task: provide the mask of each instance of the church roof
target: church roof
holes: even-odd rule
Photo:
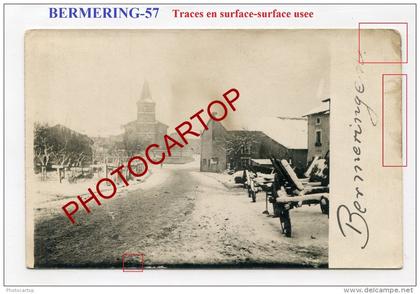
[[[146,81],[144,81],[141,96],[139,102],[153,102],[150,91],[148,82]]]
[[[122,125],[123,128],[128,128],[133,127],[139,124],[148,125],[158,125],[163,126],[167,128],[169,127],[168,125],[160,121],[156,120],[153,122],[141,122],[137,120],[134,120]]]

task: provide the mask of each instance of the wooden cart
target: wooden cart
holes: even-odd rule
[[[248,171],[250,170],[245,170],[244,172],[245,182],[244,187],[247,189],[248,193],[248,197],[252,198],[252,202],[256,202],[256,199],[257,193],[262,191],[266,191],[266,185],[269,184],[270,186],[274,179],[274,174],[255,173]]]
[[[272,157],[272,161],[276,174],[272,187],[272,194],[269,198],[269,202],[273,204],[274,215],[279,216],[282,233],[291,238],[292,231],[292,227],[289,210],[305,205],[320,204],[322,213],[328,215],[329,207],[329,186],[327,185],[321,186],[320,182],[313,183],[305,181],[300,181],[286,160],[279,161]]]

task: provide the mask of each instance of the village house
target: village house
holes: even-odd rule
[[[324,158],[329,150],[330,142],[330,99],[325,99],[321,105],[305,114],[304,117],[307,117],[308,127],[308,141],[307,145],[308,147],[308,151],[307,158],[308,162],[312,161],[316,157]]]
[[[296,118],[275,117],[271,118],[261,118],[246,125],[239,126],[235,126],[226,122],[221,123],[212,121],[208,121],[208,129],[201,135],[201,154],[200,171],[220,172],[227,169],[240,170],[262,162],[257,159],[268,159],[272,156],[281,159],[287,159],[296,170],[298,174],[305,170],[307,162],[307,122],[306,118]]]

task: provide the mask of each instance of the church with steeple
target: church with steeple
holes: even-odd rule
[[[147,145],[154,143],[161,145],[162,144],[164,135],[167,134],[167,130],[168,126],[163,123],[156,120],[156,103],[153,101],[148,83],[145,80],[140,98],[137,102],[137,119],[128,123],[123,126],[125,132],[124,136],[130,138],[130,141],[135,141],[140,142],[143,148]]]

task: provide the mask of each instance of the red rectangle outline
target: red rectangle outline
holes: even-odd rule
[[[144,270],[144,254],[142,253],[124,253],[122,256],[122,268],[123,272],[143,272]],[[124,262],[124,257],[127,256],[141,256],[141,269],[127,270],[125,269]]]
[[[358,22],[358,63],[361,64],[408,64],[408,22]],[[362,61],[360,60],[361,56],[361,39],[360,34],[361,28],[361,24],[405,24],[406,26],[406,60],[404,61]]]
[[[389,73],[385,74],[382,74],[382,99],[381,103],[382,109],[382,122],[381,129],[382,137],[381,135],[382,143],[382,167],[407,167],[408,165],[408,75],[406,74],[396,74]],[[405,95],[406,93],[405,101],[406,105],[405,110],[405,165],[385,165],[384,154],[384,76],[405,76],[405,90],[406,88]]]

